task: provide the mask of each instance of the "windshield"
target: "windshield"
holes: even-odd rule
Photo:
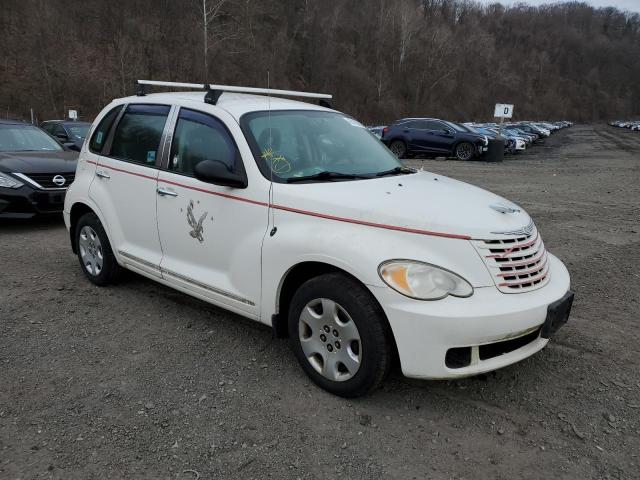
[[[6,152],[29,151],[60,151],[64,149],[52,138],[37,127],[28,125],[5,125],[0,127],[0,151]]]
[[[370,132],[361,124],[349,117],[338,113],[321,111],[262,111],[245,114],[241,120],[241,126],[250,145],[257,163],[264,176],[278,182],[284,182],[328,172],[335,174],[331,179],[339,178],[342,174],[345,180],[371,176],[399,169],[401,165],[393,154]],[[318,176],[315,180],[329,181],[327,176]]]
[[[78,138],[83,139],[85,138],[89,129],[89,125],[71,125],[67,124],[66,126],[73,136]]]

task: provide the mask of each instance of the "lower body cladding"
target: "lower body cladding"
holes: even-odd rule
[[[386,287],[369,287],[384,309],[393,332],[399,355],[403,374],[407,377],[429,379],[448,379],[475,375],[504,367],[524,359],[541,350],[548,342],[548,337],[566,321],[573,297],[569,290],[570,278],[566,267],[553,255],[549,254],[549,266],[550,280],[544,287],[524,293],[502,293],[495,287],[476,288],[472,296],[465,298],[450,297],[435,301],[420,301],[405,297]]]
[[[36,215],[57,214],[63,211],[64,200],[67,188],[46,190],[33,188],[27,185],[16,189],[0,188],[0,218],[29,218]]]

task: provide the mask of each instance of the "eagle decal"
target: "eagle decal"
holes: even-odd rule
[[[203,235],[203,222],[206,217],[208,212],[206,212],[200,216],[200,218],[197,222],[193,213],[193,209],[194,205],[193,200],[190,200],[187,209],[187,221],[189,225],[192,229],[189,234],[192,238],[197,239],[201,244],[204,240]]]

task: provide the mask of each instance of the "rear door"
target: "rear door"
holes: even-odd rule
[[[450,131],[454,129],[452,129],[442,122],[434,120],[424,121],[424,127],[427,133],[427,139],[428,149],[433,152],[444,153],[450,152],[456,135]]]
[[[118,258],[130,268],[156,276],[160,276],[159,266],[162,255],[157,226],[156,215],[157,180],[161,155],[161,140],[171,107],[166,105],[130,104],[121,110],[97,160],[94,181],[90,185],[89,196],[99,207],[112,247]]]
[[[172,137],[158,179],[158,199],[157,210],[158,228],[163,249],[161,268],[163,278],[171,282],[175,287],[255,319],[259,319],[261,264],[261,247],[268,225],[268,189],[254,182],[243,189],[216,185],[198,180],[194,175],[195,165],[204,160],[220,161],[231,171],[241,176],[245,175],[241,151],[235,139],[242,142],[241,148],[251,154],[237,122],[224,110],[211,106],[215,113],[180,107]]]

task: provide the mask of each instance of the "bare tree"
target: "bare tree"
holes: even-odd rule
[[[209,51],[213,48],[227,40],[233,39],[237,37],[237,33],[234,29],[234,23],[223,9],[229,0],[202,0],[203,49],[204,81],[207,82],[208,76],[208,59]]]

